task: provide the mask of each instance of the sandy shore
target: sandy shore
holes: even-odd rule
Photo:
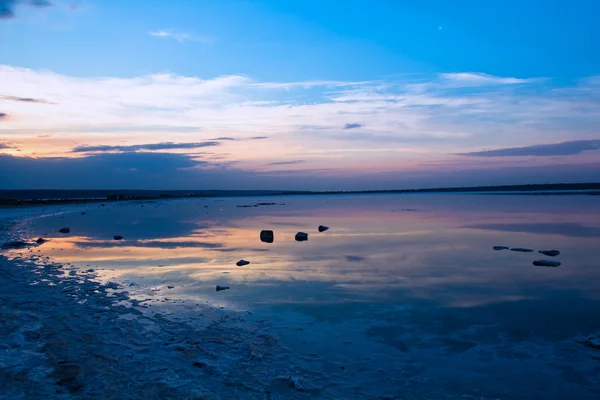
[[[285,352],[273,335],[263,332],[260,325],[247,323],[243,315],[204,305],[188,306],[181,315],[188,315],[187,322],[170,319],[153,307],[129,298],[127,292],[115,284],[101,284],[92,272],[83,272],[40,259],[24,248],[23,255],[12,260],[0,254],[0,279],[2,286],[0,293],[0,398],[20,399],[63,398],[115,398],[124,399],[153,398],[192,399],[242,398],[249,399],[312,397],[296,378],[288,379],[289,367]],[[2,234],[4,241],[8,235],[5,222]]]

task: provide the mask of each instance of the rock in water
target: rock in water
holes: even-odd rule
[[[298,232],[295,236],[295,240],[298,241],[307,241],[308,239],[308,234],[303,232]]]
[[[42,244],[46,242],[46,240],[40,237],[40,239],[39,237],[36,241],[37,244]]]
[[[122,240],[123,238],[124,237],[120,235],[116,235],[112,238],[114,238],[114,240]]]
[[[64,227],[58,230],[60,231],[58,232],[63,233],[70,233],[70,228],[66,227]]]
[[[238,266],[244,266],[250,264],[250,262],[242,259],[243,260],[239,260],[236,264]]]
[[[269,243],[273,243],[274,241],[274,234],[272,230],[262,230],[260,234],[260,239],[262,242]]]
[[[231,288],[227,286],[221,286],[217,285],[216,288],[217,293],[218,291],[227,290]]]
[[[520,252],[533,252],[534,250],[526,248],[510,248],[511,251]]]
[[[533,264],[535,266],[554,267],[558,267],[562,264],[561,263],[557,261],[547,260],[536,260],[538,261],[534,261]]]
[[[322,225],[321,224],[318,228],[318,231],[321,232],[327,231],[329,228],[329,227]]]
[[[511,248],[504,246],[494,246],[493,248],[495,251],[508,250]]]
[[[539,250],[538,253],[552,257],[558,256],[560,253],[560,251],[556,250]]]

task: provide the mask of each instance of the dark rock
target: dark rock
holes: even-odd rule
[[[250,262],[242,259],[243,260],[239,260],[236,264],[238,266],[244,266],[250,264]]]
[[[70,228],[66,227],[64,227],[58,230],[60,231],[58,232],[63,233],[70,233]]]
[[[86,215],[86,212],[81,212],[81,215]]]
[[[120,235],[117,235],[113,236],[113,239],[116,240],[122,240],[123,238],[124,237]]]
[[[46,240],[40,237],[40,239],[39,237],[36,241],[37,244],[42,244],[46,242]]]
[[[262,242],[269,243],[273,243],[274,241],[274,234],[272,230],[262,230],[260,234],[260,239]]]
[[[560,251],[556,250],[539,250],[538,253],[543,254],[547,256],[554,257],[559,255],[560,253]]]
[[[495,246],[492,248],[496,251],[498,251],[507,250],[511,248],[504,246]]]
[[[558,267],[562,264],[561,263],[557,261],[547,260],[537,260],[533,262],[534,267],[535,266],[554,267]]]
[[[91,273],[95,272],[94,269],[90,269],[86,270],[86,272]]]
[[[318,231],[321,232],[327,231],[329,228],[329,227],[322,225],[321,224],[318,228]]]
[[[231,288],[227,286],[223,286],[217,285],[216,288],[217,293],[218,291],[227,290]]]
[[[526,248],[510,248],[511,251],[520,252],[533,252],[534,250]]]
[[[295,236],[295,240],[298,241],[307,241],[308,239],[308,234],[303,232],[298,232]]]
[[[175,286],[170,286],[170,285],[166,287],[169,289],[173,289],[174,287]]]
[[[592,349],[600,350],[600,340],[591,336],[590,337],[583,339],[579,339],[575,341],[581,344],[582,344],[587,347],[594,348]]]

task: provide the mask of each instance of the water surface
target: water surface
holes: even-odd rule
[[[289,360],[291,367],[314,374],[314,386],[334,385],[346,398],[414,393],[424,396],[465,395],[474,398],[539,399],[591,399],[600,397],[600,352],[577,343],[576,339],[600,333],[600,264],[597,259],[600,240],[600,199],[595,196],[541,196],[462,194],[420,194],[416,195],[364,195],[348,196],[169,200],[150,202],[123,202],[65,208],[60,212],[29,220],[24,228],[30,237],[44,236],[51,240],[33,251],[51,259],[99,272],[103,278],[124,283],[130,295],[176,314],[178,304],[210,302],[238,312],[250,312],[248,318],[276,335],[295,355]],[[275,242],[269,245],[258,240],[260,229],[275,230]],[[552,259],[563,263],[559,268],[534,267],[533,260]],[[491,250],[497,245],[535,249],[532,253]],[[537,253],[538,249],[559,249],[562,255],[550,258]],[[309,233],[308,242],[296,242],[293,235],[300,231]],[[56,232],[65,225],[72,229],[68,236]],[[240,268],[234,264],[243,258],[252,264]],[[321,223],[332,228],[320,234],[316,229]],[[231,286],[230,290],[215,292],[215,285]],[[124,235],[122,242],[113,240],[114,235]]]

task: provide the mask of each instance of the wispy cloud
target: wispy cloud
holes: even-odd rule
[[[201,43],[206,44],[212,44],[216,41],[212,38],[208,37],[199,36],[170,29],[162,29],[158,30],[149,32],[150,35],[161,38],[169,38],[174,39],[180,42],[187,41],[192,41]]]
[[[53,4],[52,2],[45,0],[0,0],[0,19],[10,19],[15,18],[15,10],[16,6],[21,5],[25,5],[37,8],[44,8],[52,6]]]
[[[456,85],[467,86],[496,85],[508,85],[523,84],[539,82],[541,78],[526,79],[511,77],[499,77],[481,73],[465,72],[460,73],[445,73],[440,75],[441,80],[452,83]]]
[[[458,153],[458,155],[481,157],[503,157],[526,156],[559,156],[574,155],[589,151],[600,150],[600,140],[581,140],[577,141],[569,141],[560,143],[537,145],[522,147],[505,148],[492,150],[463,153]]]
[[[358,123],[346,123],[343,129],[347,130],[350,129],[354,129],[363,127],[363,125]]]
[[[268,139],[268,136],[258,136],[254,137],[245,138],[227,137],[219,137],[210,139],[210,140],[219,141],[231,141],[250,140],[259,140]]]
[[[0,95],[0,100],[4,100],[21,102],[30,103],[50,104],[54,104],[53,103],[42,99],[31,98],[14,96],[4,95]]]
[[[178,143],[168,142],[149,144],[130,145],[120,146],[101,145],[97,146],[78,146],[71,151],[75,153],[82,152],[136,152],[141,150],[152,151],[164,150],[183,149],[191,149],[205,147],[212,147],[217,146],[221,143],[214,141],[205,141],[207,142],[185,143]]]
[[[265,165],[267,165],[271,166],[284,165],[291,165],[304,163],[307,161],[303,160],[291,160],[289,161],[284,161],[272,162]]]
[[[12,146],[6,143],[0,142],[0,149],[5,149],[12,148]]]

